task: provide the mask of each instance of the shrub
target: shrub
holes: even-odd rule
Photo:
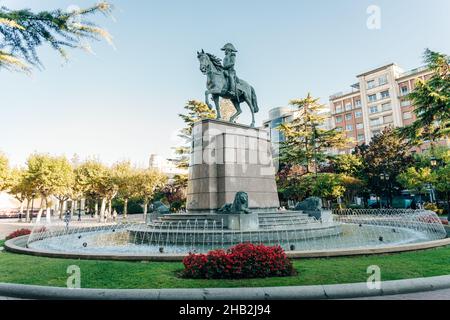
[[[8,240],[22,236],[29,235],[31,232],[31,230],[27,229],[19,229],[9,234],[6,238],[6,240]]]
[[[213,250],[206,254],[194,254],[190,253],[183,261],[185,268],[181,276],[188,278],[223,279],[258,278],[290,276],[296,274],[291,261],[287,257],[283,249],[279,246],[270,247],[263,245],[255,245],[248,242],[243,244],[239,244],[226,250]]]

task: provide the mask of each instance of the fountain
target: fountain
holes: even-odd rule
[[[213,95],[217,110],[217,119],[204,119],[195,123],[193,127],[187,194],[187,214],[168,214],[169,209],[160,203],[154,206],[158,211],[148,215],[146,222],[134,223],[118,223],[88,228],[74,222],[69,226],[59,222],[36,226],[26,242],[5,243],[5,247],[11,250],[53,256],[116,259],[180,259],[190,252],[205,252],[212,249],[225,248],[243,242],[262,243],[268,245],[278,245],[296,256],[333,255],[337,252],[366,249],[365,253],[399,250],[407,250],[449,244],[438,242],[448,235],[435,213],[424,210],[351,210],[333,213],[322,209],[320,198],[311,198],[297,205],[294,211],[280,210],[270,138],[266,130],[254,127],[254,116],[251,126],[236,124],[235,120],[240,113],[239,104],[245,101],[253,114],[258,111],[255,90],[243,80],[237,80],[233,95],[227,96],[236,108],[236,112],[229,121],[221,121],[218,100],[220,94],[229,95],[229,90],[217,86],[225,86],[230,75],[224,77],[218,58],[202,51],[198,56],[202,71],[209,76],[207,96]],[[228,59],[232,62],[234,46],[227,44]],[[219,70],[213,74],[207,70]],[[208,106],[212,107],[207,99]]]

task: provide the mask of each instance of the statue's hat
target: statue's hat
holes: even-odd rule
[[[227,49],[232,51],[233,52],[238,52],[233,45],[234,44],[228,43],[226,44],[225,44],[223,48],[220,50],[226,51],[224,50],[228,50]]]

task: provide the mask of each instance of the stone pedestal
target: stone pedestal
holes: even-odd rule
[[[235,215],[231,214],[227,216],[227,226],[229,230],[254,231],[259,229],[259,218],[258,214],[243,214]]]
[[[205,119],[194,124],[187,195],[187,210],[191,213],[214,213],[226,203],[232,203],[237,192],[242,191],[248,193],[249,207],[253,212],[264,212],[278,209],[279,203],[275,179],[275,170],[272,157],[270,140],[266,130],[217,120]]]

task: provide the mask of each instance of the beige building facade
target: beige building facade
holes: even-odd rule
[[[388,126],[395,127],[402,127],[410,124],[415,121],[414,107],[406,97],[414,89],[417,79],[428,80],[431,76],[432,72],[425,67],[418,68],[406,72],[394,63],[357,75],[358,82],[353,84],[350,92],[333,94],[330,98],[331,121],[333,126],[347,135],[353,142],[348,149],[339,150],[335,153],[350,153],[356,145],[367,143],[376,135]],[[425,144],[415,151],[423,151],[429,148],[428,144]],[[443,145],[448,145],[449,141],[442,141]]]

